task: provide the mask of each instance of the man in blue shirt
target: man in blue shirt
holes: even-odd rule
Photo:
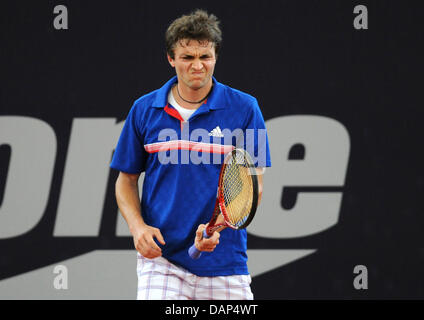
[[[216,17],[200,10],[174,20],[166,32],[167,58],[177,74],[162,87],[136,100],[128,115],[110,166],[120,172],[116,185],[116,195],[118,206],[130,229],[138,255],[138,299],[253,299],[250,287],[250,278],[247,266],[247,230],[223,230],[204,240],[202,233],[213,212],[220,169],[224,156],[235,147],[243,147],[251,154],[257,167],[260,196],[262,191],[262,168],[271,165],[268,143],[264,121],[256,99],[252,96],[219,83],[213,76],[214,69],[221,42],[221,32]],[[186,252],[194,241],[200,251],[206,252],[199,260],[192,260]],[[138,194],[138,177],[145,171],[141,204]]]

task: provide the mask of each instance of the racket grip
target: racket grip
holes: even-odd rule
[[[196,248],[195,244],[194,244],[189,248],[188,252],[189,256],[193,259],[197,259],[201,257],[202,252]],[[205,228],[203,232],[203,238],[208,238],[210,237],[207,233]]]

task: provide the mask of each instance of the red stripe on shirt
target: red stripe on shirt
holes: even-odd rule
[[[195,142],[183,140],[173,140],[169,141],[155,143],[144,145],[145,150],[149,153],[153,153],[166,151],[173,150],[185,150],[201,152],[210,153],[214,153],[225,154],[231,152],[235,147],[231,145],[210,144],[210,143]]]

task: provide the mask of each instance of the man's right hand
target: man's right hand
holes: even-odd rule
[[[149,226],[145,224],[143,224],[134,229],[133,234],[134,245],[137,251],[143,256],[147,258],[152,259],[158,257],[162,255],[162,250],[152,238],[156,238],[162,245],[165,245],[165,242],[161,233],[159,229],[154,227]]]

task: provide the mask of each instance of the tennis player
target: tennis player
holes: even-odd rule
[[[221,164],[217,159],[222,160],[226,153],[236,147],[251,148],[258,171],[271,165],[269,149],[264,120],[256,99],[252,96],[220,83],[213,76],[222,38],[217,17],[200,9],[174,20],[167,29],[165,37],[168,63],[175,69],[176,75],[160,88],[143,96],[135,101],[127,117],[110,166],[120,171],[116,184],[116,195],[118,206],[130,229],[137,252],[138,299],[254,299],[250,286],[251,280],[247,266],[247,230],[233,230],[229,228],[216,232],[208,239],[201,238],[205,223],[210,220],[214,208]],[[204,254],[197,260],[191,259],[187,252],[194,239],[196,247]],[[138,190],[138,178],[145,171],[141,202]],[[258,138],[247,145],[249,129]],[[262,193],[262,175],[259,179],[259,192]]]

